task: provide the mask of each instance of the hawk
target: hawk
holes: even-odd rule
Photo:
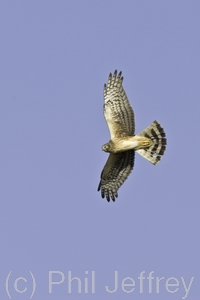
[[[134,164],[135,152],[138,153],[150,162],[155,165],[159,162],[165,151],[167,142],[164,130],[158,121],[155,121],[137,135],[135,135],[135,128],[134,113],[128,99],[122,84],[123,81],[122,72],[117,73],[117,69],[113,75],[109,73],[108,83],[104,85],[104,114],[110,133],[111,140],[102,146],[102,150],[110,153],[110,154],[101,174],[101,177],[98,189],[101,193],[102,198],[106,197],[107,201],[110,201],[110,197],[114,202],[118,195],[118,190],[132,171]]]

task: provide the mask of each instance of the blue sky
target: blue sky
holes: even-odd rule
[[[11,299],[29,299],[32,292],[32,282],[31,271],[36,281],[36,290],[32,299],[40,300],[79,299],[193,299],[199,295],[200,272],[199,268],[200,188],[199,182],[200,74],[200,23],[199,19],[200,7],[199,1],[63,1],[51,1],[1,1],[0,8],[1,45],[0,56],[0,167],[1,200],[0,205],[0,234],[1,246],[0,299],[9,299],[5,287],[6,277]],[[164,126],[168,140],[167,151],[161,162],[155,167],[136,154],[134,170],[119,191],[119,197],[116,202],[107,203],[97,191],[100,175],[108,155],[101,150],[101,146],[109,140],[109,132],[103,116],[103,85],[107,80],[109,73],[116,69],[123,72],[125,89],[135,113],[136,134],[156,119]],[[114,272],[118,271],[119,289],[111,294],[104,288],[114,289]],[[71,294],[69,288],[70,276],[80,278],[82,292],[78,293],[78,280],[73,280]],[[141,293],[139,276],[144,271],[144,289]],[[95,293],[91,290],[92,274],[95,274]],[[159,291],[155,292],[157,278],[165,277],[160,282]],[[124,283],[132,283],[132,286],[121,288],[121,282],[127,277]],[[187,287],[192,284],[187,294],[184,288],[183,279]],[[150,272],[154,272],[152,281],[148,278]],[[88,281],[88,294],[83,288]],[[50,270],[53,283],[49,282]],[[148,289],[152,282],[152,291]]]

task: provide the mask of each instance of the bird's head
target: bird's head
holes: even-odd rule
[[[102,147],[102,150],[106,152],[109,152],[110,148],[110,146],[108,142],[106,145],[105,143]]]

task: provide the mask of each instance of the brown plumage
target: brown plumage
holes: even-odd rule
[[[108,79],[108,84],[104,86],[104,115],[110,132],[111,140],[101,147],[103,151],[111,153],[110,154],[101,174],[101,179],[98,187],[98,191],[101,190],[102,199],[106,196],[107,201],[110,201],[110,197],[114,202],[118,195],[117,191],[132,171],[134,165],[135,151],[153,164],[156,165],[164,154],[166,147],[166,141],[164,129],[161,126],[158,121],[155,121],[140,133],[135,136],[135,128],[134,113],[122,85],[123,79],[121,71],[117,76],[117,69],[112,76],[111,72]]]

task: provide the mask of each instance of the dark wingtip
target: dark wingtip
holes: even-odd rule
[[[100,183],[99,183],[97,191],[100,191],[101,185],[101,180]]]
[[[120,71],[118,75],[120,78],[122,74],[122,71]]]
[[[114,195],[111,195],[111,198],[113,202],[115,202],[115,198]]]

